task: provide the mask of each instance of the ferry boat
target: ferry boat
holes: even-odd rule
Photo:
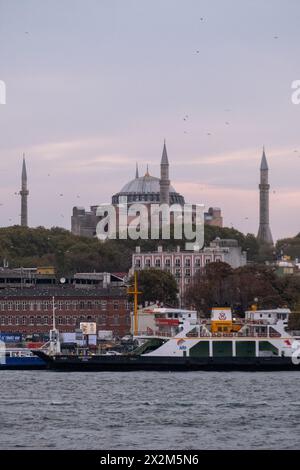
[[[65,371],[133,371],[140,370],[189,371],[193,370],[218,371],[242,370],[249,371],[280,371],[287,370],[300,371],[300,339],[287,332],[287,326],[289,310],[285,309],[267,310],[254,310],[247,312],[245,319],[234,319],[230,308],[213,308],[210,320],[198,320],[196,311],[153,307],[148,313],[154,328],[148,326],[144,332],[137,332],[136,328],[138,323],[135,318],[135,337],[140,343],[136,350],[131,353],[119,355],[67,355],[59,353],[59,333],[52,330],[52,353],[48,354],[42,351],[33,351],[37,356],[46,362],[49,369]]]

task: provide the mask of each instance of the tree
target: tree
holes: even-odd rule
[[[300,300],[300,278],[293,276],[282,278],[277,277],[274,268],[262,265],[248,265],[232,270],[230,266],[223,263],[211,263],[204,268],[194,279],[186,294],[186,300],[188,304],[196,307],[198,311],[208,315],[213,306],[230,306],[238,313],[242,315],[257,300],[258,308],[274,308],[282,306],[288,306],[292,309]]]
[[[139,303],[153,302],[157,301],[176,306],[178,301],[177,297],[178,291],[177,283],[173,275],[165,271],[160,270],[158,269],[151,268],[147,269],[138,271],[138,290],[143,293],[139,297]],[[131,284],[133,284],[133,277],[130,281]]]

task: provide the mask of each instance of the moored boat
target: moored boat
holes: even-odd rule
[[[195,370],[220,371],[238,370],[253,371],[278,371],[289,370],[300,371],[300,339],[293,336],[287,330],[288,311],[278,310],[247,312],[245,320],[234,320],[230,308],[221,308],[213,309],[210,321],[201,321],[197,319],[197,312],[178,309],[154,308],[152,312],[157,326],[155,330],[148,328],[145,333],[139,333],[136,337],[141,345],[131,353],[113,356],[96,354],[76,355],[66,355],[58,353],[48,354],[42,351],[35,351],[35,354],[46,362],[49,369],[65,371],[125,371],[146,370],[183,371]]]

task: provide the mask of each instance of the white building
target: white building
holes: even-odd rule
[[[216,262],[223,262],[227,263],[233,268],[237,268],[246,265],[247,261],[247,254],[241,248],[236,240],[223,240],[216,238],[209,246],[198,252],[190,251],[181,251],[179,246],[176,251],[163,251],[162,247],[158,247],[158,251],[154,252],[148,252],[142,253],[140,247],[136,247],[136,251],[132,257],[132,264],[131,273],[136,270],[151,268],[161,269],[173,274],[178,283],[180,297],[183,296],[186,288],[190,283],[193,276],[209,263]]]

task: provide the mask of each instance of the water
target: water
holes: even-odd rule
[[[61,373],[41,371],[28,372],[22,371],[2,371],[0,393],[0,449],[189,449],[300,449],[300,374],[296,372],[266,373],[214,373],[200,372],[178,373],[151,372],[113,373]]]

